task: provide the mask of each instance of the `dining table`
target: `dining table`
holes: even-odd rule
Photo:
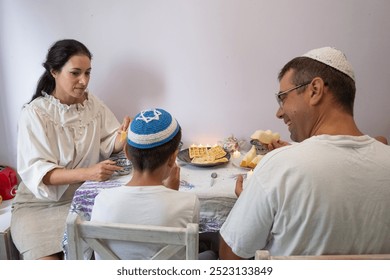
[[[244,176],[244,184],[251,171],[240,167],[238,159],[231,158],[228,162],[212,166],[204,166],[194,165],[189,162],[177,160],[177,163],[180,168],[180,184],[179,191],[193,193],[197,195],[200,203],[199,233],[218,232],[226,219],[237,199],[235,192],[236,177],[240,174]],[[125,185],[132,177],[131,170],[129,174],[114,174],[109,180],[103,181],[86,181],[75,192],[70,209],[70,213],[77,213],[81,219],[90,221],[95,198],[102,189],[113,188]],[[66,257],[67,251],[67,235],[65,231],[63,242],[63,249]],[[91,252],[85,251],[85,256],[87,259]]]

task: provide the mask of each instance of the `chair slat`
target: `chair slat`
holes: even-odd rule
[[[105,240],[117,240],[121,241],[163,244],[167,245],[153,256],[153,259],[168,259],[184,248],[186,251],[186,259],[198,259],[199,231],[198,224],[188,224],[186,228],[167,227],[163,226],[123,224],[115,223],[102,223],[91,221],[84,221],[75,213],[69,213],[67,220],[68,248],[68,259],[84,259],[83,253],[86,244],[96,252],[102,259],[118,259],[118,257],[106,244]]]
[[[185,251],[185,247],[184,246],[176,245],[168,245],[164,247],[152,257],[152,260],[165,260],[169,259],[179,252],[180,251],[184,249]]]
[[[110,249],[106,246],[100,241],[96,239],[87,238],[83,238],[86,242],[94,251],[99,252],[100,257],[104,259],[111,260],[119,260],[120,258]]]

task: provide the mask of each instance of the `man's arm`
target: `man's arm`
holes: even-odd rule
[[[219,255],[219,258],[222,260],[241,260],[242,258],[233,253],[232,249],[227,244],[224,240],[222,236],[220,235]]]
[[[241,174],[237,176],[236,184],[235,189],[235,193],[237,197],[239,197],[243,190],[243,177]]]

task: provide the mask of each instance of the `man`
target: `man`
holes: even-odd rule
[[[279,106],[276,116],[284,120],[290,132],[292,140],[299,143],[278,148],[266,155],[255,170],[243,191],[242,178],[237,179],[236,193],[240,196],[221,230],[220,259],[252,258],[256,250],[263,249],[269,250],[271,255],[367,254],[376,253],[390,253],[390,147],[362,133],[357,126],[353,117],[353,107],[356,89],[354,71],[342,52],[331,47],[324,47],[310,51],[304,55],[293,59],[284,66],[279,75],[280,91],[276,96]],[[277,148],[281,143],[273,143]]]

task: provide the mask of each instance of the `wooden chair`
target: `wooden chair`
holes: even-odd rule
[[[83,252],[83,242],[87,243],[89,247],[97,253],[103,259],[116,260],[121,259],[103,242],[106,240],[116,240],[134,242],[141,242],[162,244],[166,245],[161,250],[154,255],[152,259],[160,260],[164,259],[168,259],[181,250],[186,250],[186,259],[198,260],[199,233],[198,228],[198,224],[189,223],[186,228],[182,228],[158,226],[111,223],[103,223],[91,221],[84,221],[75,213],[70,213],[67,218],[68,254],[68,259],[72,260],[79,259],[84,259]]]
[[[390,260],[390,254],[373,254],[351,255],[316,255],[318,256],[313,255],[279,256],[271,256],[268,250],[257,250],[255,256],[255,260]]]

